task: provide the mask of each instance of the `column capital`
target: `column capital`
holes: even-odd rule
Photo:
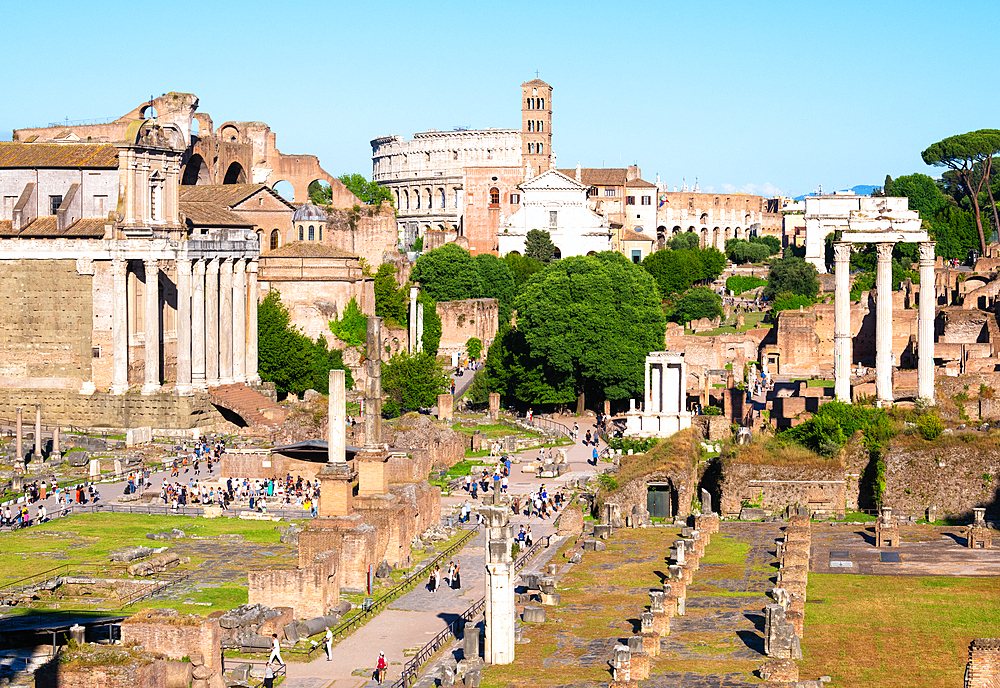
[[[193,266],[191,260],[183,258],[176,261],[177,265],[178,273],[186,275],[191,275]]]
[[[838,241],[833,244],[835,262],[849,262],[852,245],[851,242],[846,242]]]
[[[111,263],[112,265],[112,272],[115,277],[123,277],[127,274],[128,264],[128,259],[117,257],[112,259]]]
[[[893,249],[895,245],[895,242],[878,242],[876,245],[877,256],[879,261],[891,261]]]
[[[159,269],[159,260],[155,258],[144,258],[143,260],[144,266],[148,269]]]
[[[258,273],[259,263],[258,259],[254,258],[248,260],[247,264],[247,268],[248,272],[253,273]]]
[[[196,259],[193,264],[193,270],[194,274],[200,276],[204,276],[206,269],[206,259]]]
[[[935,252],[936,242],[927,241],[929,242],[919,242],[918,246],[919,254],[919,261],[921,265],[926,264],[933,264],[935,261]]]
[[[215,274],[219,273],[220,263],[219,259],[215,258],[206,258],[205,261],[206,266],[206,270],[208,274]]]
[[[231,267],[235,261],[235,258],[232,256],[226,256],[222,258],[221,257],[220,262],[223,263],[227,264]]]

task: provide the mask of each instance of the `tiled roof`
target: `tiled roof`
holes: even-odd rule
[[[266,189],[290,208],[295,208],[278,194],[264,184],[230,184],[226,185],[180,185],[179,197],[181,201],[194,202],[208,202],[231,207],[245,200],[262,189]]]
[[[551,87],[550,85],[537,78],[530,81],[522,83],[522,87],[527,86],[540,86]]]
[[[635,241],[652,242],[653,238],[650,236],[627,228],[622,230],[621,237],[621,241]]]
[[[591,186],[606,186],[625,185],[627,176],[627,169],[621,168],[581,168],[581,179],[582,183]],[[576,180],[576,168],[570,169],[559,169],[558,171],[572,179]]]
[[[656,185],[641,179],[636,179],[626,183],[626,188],[646,188],[655,189]]]
[[[355,258],[357,257],[340,249],[316,242],[292,242],[261,254],[261,258]]]
[[[9,142],[0,142],[0,168],[118,168],[118,151],[114,146],[106,144],[44,144]]]
[[[179,204],[181,213],[187,220],[186,225],[191,226],[230,227],[242,227],[253,228],[253,223],[247,221],[223,205],[210,202],[190,202],[182,199]]]
[[[103,218],[87,218],[79,220],[61,233],[57,228],[57,217],[49,215],[35,219],[16,233],[12,228],[12,220],[0,221],[0,237],[49,238],[67,237],[74,238],[103,238],[105,234],[105,225],[108,221]]]

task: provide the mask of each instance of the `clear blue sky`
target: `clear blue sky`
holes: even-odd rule
[[[41,1],[5,15],[4,81],[0,131],[7,140],[13,127],[45,125],[49,121],[120,116],[149,97],[171,91],[194,92],[217,125],[229,119],[268,122],[283,153],[315,153],[329,173],[371,172],[369,140],[384,133],[408,136],[430,128],[520,127],[519,84],[538,75],[553,86],[553,145],[560,167],[640,164],[644,178],[680,185],[697,177],[702,189],[796,194],[883,182],[885,173],[937,172],[921,163],[920,150],[943,137],[980,128],[1000,128],[1000,89],[996,88],[998,7],[990,2],[697,2],[580,2],[288,3],[247,1],[223,6],[204,1],[145,4]]]

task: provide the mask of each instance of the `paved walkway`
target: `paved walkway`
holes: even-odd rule
[[[462,568],[462,591],[445,589],[433,594],[424,586],[420,586],[391,604],[388,608],[334,647],[332,661],[328,662],[322,652],[313,653],[318,657],[309,663],[289,664],[284,686],[288,688],[358,688],[375,685],[371,678],[379,652],[385,652],[389,665],[385,685],[397,680],[408,658],[452,622],[474,602],[484,595],[484,537],[481,533],[458,555]],[[508,493],[522,495],[535,491],[544,483],[550,488],[581,476],[594,475],[595,469],[589,462],[593,448],[578,442],[567,448],[567,459],[571,470],[557,479],[540,479],[518,471],[519,465],[512,466]],[[541,537],[555,533],[552,521],[523,517],[514,519],[515,528],[521,524],[531,525],[534,536]],[[458,495],[442,498],[442,513],[448,513],[470,497],[462,490]],[[537,449],[520,453],[523,460],[533,460],[538,454]],[[583,436],[594,420],[584,419],[580,423]]]

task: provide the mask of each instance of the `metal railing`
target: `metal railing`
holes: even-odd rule
[[[184,572],[165,572],[147,589],[138,591],[123,602],[121,608],[130,606],[144,600],[153,598],[164,590],[185,580],[191,577],[193,571],[186,571]]]
[[[486,601],[485,596],[475,602],[459,615],[457,619],[450,624],[427,643],[405,664],[400,676],[390,688],[407,688],[411,682],[416,680],[421,667],[451,639],[458,637],[458,630],[484,612]],[[514,564],[514,573],[517,573],[526,566],[528,562],[536,556],[540,550],[549,546],[551,538],[545,537],[538,540],[533,545],[518,556]]]
[[[572,428],[564,424],[546,417],[534,416],[530,421],[523,417],[517,417],[512,422],[519,424],[523,424],[548,434],[554,434],[568,437],[572,437]]]
[[[15,600],[18,596],[37,589],[51,582],[74,575],[85,576],[94,576],[100,574],[115,575],[121,572],[113,567],[97,564],[67,563],[17,580],[0,589],[0,602],[6,604]]]
[[[263,667],[269,662],[266,660],[242,659],[235,659],[230,658],[230,662],[236,662],[235,666],[230,668],[235,668],[243,664],[248,664],[252,671],[255,666]],[[275,678],[286,675],[286,664],[278,664],[273,670]],[[226,658],[223,653],[221,660],[221,669],[223,673],[226,671]],[[258,682],[250,684],[255,688],[259,688],[264,685],[262,679]],[[257,679],[252,680],[257,682]]]

